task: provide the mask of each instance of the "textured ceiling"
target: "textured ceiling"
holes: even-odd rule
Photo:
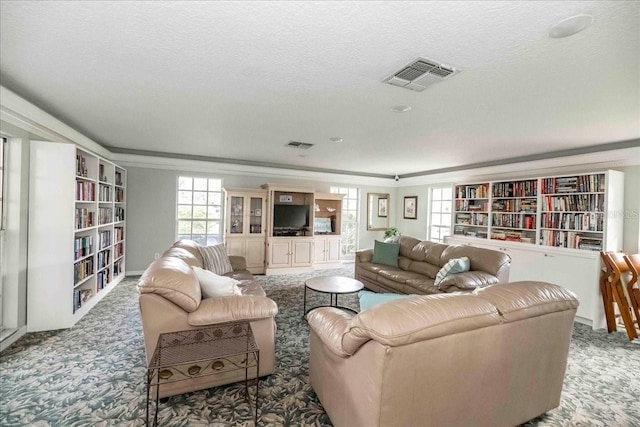
[[[640,138],[640,3],[636,1],[400,2],[63,2],[1,1],[0,6],[0,83],[104,146],[375,174],[407,174],[591,146]],[[420,93],[380,83],[383,79],[420,55],[463,69],[459,74]],[[550,39],[546,34],[551,26],[566,17],[584,13],[594,15],[594,24],[581,33],[564,39]],[[284,147],[291,140],[316,144],[305,152]],[[413,108],[405,114],[393,113],[391,107],[404,104]],[[330,142],[330,137],[343,137],[343,143]]]

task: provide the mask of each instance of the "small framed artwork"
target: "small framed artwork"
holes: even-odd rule
[[[254,212],[255,216],[261,216],[261,209],[255,209]]]
[[[387,217],[387,199],[385,198],[379,198],[378,201],[378,217]]]
[[[404,198],[404,219],[417,219],[417,196],[409,196]]]

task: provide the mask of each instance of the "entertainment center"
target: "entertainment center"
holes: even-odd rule
[[[225,242],[228,254],[244,256],[247,260],[247,268],[254,274],[279,274],[311,271],[315,268],[328,268],[341,266],[341,219],[343,194],[318,193],[314,189],[273,184],[265,184],[259,189],[225,189],[227,213],[225,227]]]

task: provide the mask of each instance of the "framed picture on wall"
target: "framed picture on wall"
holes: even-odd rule
[[[417,219],[417,196],[409,196],[404,198],[404,219]]]
[[[378,201],[378,217],[387,217],[387,199],[385,198],[379,198]]]

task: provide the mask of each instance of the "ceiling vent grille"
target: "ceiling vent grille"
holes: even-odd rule
[[[432,84],[437,83],[461,71],[451,66],[442,64],[430,59],[418,58],[383,80],[383,83],[405,88],[419,92],[424,90],[428,86]]]
[[[305,150],[310,148],[315,144],[306,143],[295,141],[291,141],[285,146],[292,148],[303,149]]]

